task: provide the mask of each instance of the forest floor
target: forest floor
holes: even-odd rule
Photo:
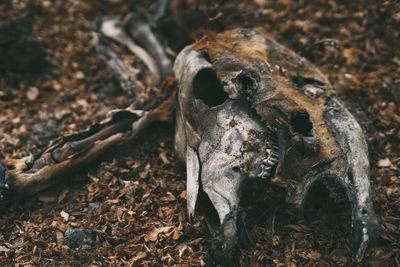
[[[207,260],[207,250],[210,246],[208,229],[200,215],[190,224],[186,211],[185,170],[175,159],[173,149],[174,125],[165,123],[152,126],[129,147],[115,149],[100,162],[67,178],[64,182],[47,190],[39,195],[12,205],[7,213],[0,215],[0,266],[27,265],[47,266],[74,265],[111,266],[142,265],[150,266],[169,265],[203,265]],[[374,248],[368,249],[363,266],[400,266],[400,48],[400,5],[394,1],[294,1],[289,0],[269,1],[265,0],[243,1],[200,1],[199,15],[194,17],[194,1],[187,0],[175,6],[175,13],[188,32],[199,27],[220,31],[235,27],[261,27],[279,41],[315,64],[324,72],[344,100],[355,103],[362,115],[361,123],[367,126],[371,165],[371,182],[375,207],[381,226],[381,242]],[[27,18],[31,20],[34,32],[48,57],[48,67],[36,74],[0,74],[0,161],[9,158],[21,158],[44,148],[56,137],[73,133],[103,119],[109,110],[129,106],[129,100],[115,84],[98,56],[92,41],[91,31],[94,21],[102,16],[124,15],[130,12],[144,12],[151,1],[104,0],[65,1],[57,0],[27,0],[23,1],[3,1],[0,5],[0,23],[10,19]],[[319,201],[327,202],[304,214],[284,205],[273,207],[262,222],[248,233],[248,240],[241,245],[241,266],[351,266],[349,213],[331,204],[326,198]],[[67,230],[83,228],[89,235],[80,248],[66,247],[64,240]],[[188,42],[174,43],[173,37],[164,39],[171,51],[176,53]],[[134,67],[140,70],[141,64],[137,61]]]

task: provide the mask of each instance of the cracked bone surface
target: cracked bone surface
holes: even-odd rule
[[[200,191],[205,193],[217,212],[219,223],[215,231],[222,242],[220,248],[221,262],[227,264],[234,262],[237,246],[237,222],[243,184],[252,179],[269,179],[271,184],[275,184],[285,189],[287,202],[303,208],[311,188],[317,182],[323,182],[331,191],[335,190],[334,185],[344,189],[352,209],[352,244],[356,261],[361,261],[368,243],[377,239],[379,230],[376,216],[373,209],[370,190],[368,150],[364,136],[359,124],[336,96],[327,78],[312,64],[267,36],[256,31],[244,29],[237,29],[218,34],[211,34],[180,52],[173,68],[179,84],[175,149],[178,157],[187,163],[187,174],[188,213],[193,216]]]

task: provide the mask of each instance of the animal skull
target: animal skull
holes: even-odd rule
[[[187,47],[178,55],[173,69],[179,83],[179,88],[175,142],[176,153],[181,160],[186,161],[187,171],[187,203],[189,216],[193,216],[200,189],[205,192],[218,214],[217,232],[222,238],[221,250],[224,263],[231,262],[235,254],[238,227],[237,223],[243,185],[250,180],[265,179],[284,188],[286,192],[286,200],[298,207],[303,207],[308,193],[316,181],[323,182],[333,196],[338,185],[344,188],[352,208],[352,242],[357,261],[361,259],[369,242],[377,238],[378,224],[373,208],[370,193],[368,153],[364,135],[359,124],[335,95],[328,80],[315,66],[265,35],[246,29],[237,29],[218,34],[210,35],[193,45]]]

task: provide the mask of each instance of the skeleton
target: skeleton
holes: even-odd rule
[[[194,216],[200,192],[206,194],[218,215],[216,221],[206,214],[216,240],[221,262],[229,266],[236,261],[239,224],[237,219],[242,212],[241,201],[246,183],[259,180],[283,188],[286,193],[286,201],[302,209],[309,191],[317,181],[324,183],[333,197],[337,197],[337,188],[344,188],[352,209],[352,243],[356,260],[361,261],[368,244],[378,238],[378,224],[373,208],[370,192],[368,151],[363,133],[358,123],[335,95],[326,77],[311,63],[259,32],[246,29],[236,29],[219,34],[212,34],[181,51],[174,64],[174,72],[178,82],[178,100],[176,116],[175,147],[177,157],[187,164],[187,207],[190,218]],[[102,36],[96,35],[101,54],[126,91],[139,90],[136,101],[129,109],[113,111],[109,119],[83,132],[62,139],[52,145],[36,158],[25,159],[14,165],[14,170],[4,171],[0,164],[0,176],[5,177],[7,183],[0,182],[2,203],[14,196],[27,197],[42,190],[57,181],[59,176],[79,166],[84,166],[112,146],[128,142],[153,121],[170,119],[175,100],[174,80],[167,77],[164,83],[165,94],[154,102],[143,100],[140,91],[142,85],[127,75],[122,62],[102,43]],[[133,43],[120,27],[118,21],[108,20],[100,25],[103,34],[125,45],[141,57],[153,74],[152,79],[155,84],[170,74],[170,63],[153,36],[147,34],[142,41],[147,51]],[[154,43],[156,48],[152,53],[148,47]]]

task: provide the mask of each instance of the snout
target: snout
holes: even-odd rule
[[[366,251],[367,247],[374,245],[379,241],[380,231],[379,224],[376,215],[370,205],[360,204],[360,200],[357,196],[357,193],[349,197],[355,199],[351,202],[352,206],[352,238],[351,242],[353,253],[357,262],[361,262],[363,258]]]
[[[303,183],[299,183],[292,189],[287,191],[287,200],[296,206],[303,209],[307,201],[310,200],[311,191],[310,189],[316,184],[320,182],[324,185],[329,192],[330,197],[346,198],[346,196],[351,209],[351,236],[350,240],[355,262],[361,262],[365,254],[367,248],[377,243],[379,239],[379,234],[380,232],[378,220],[374,211],[368,188],[361,188],[354,185],[359,184],[365,181],[365,177],[353,177],[351,182],[347,177],[335,174],[331,171],[327,171],[316,174],[312,173],[303,179]]]

